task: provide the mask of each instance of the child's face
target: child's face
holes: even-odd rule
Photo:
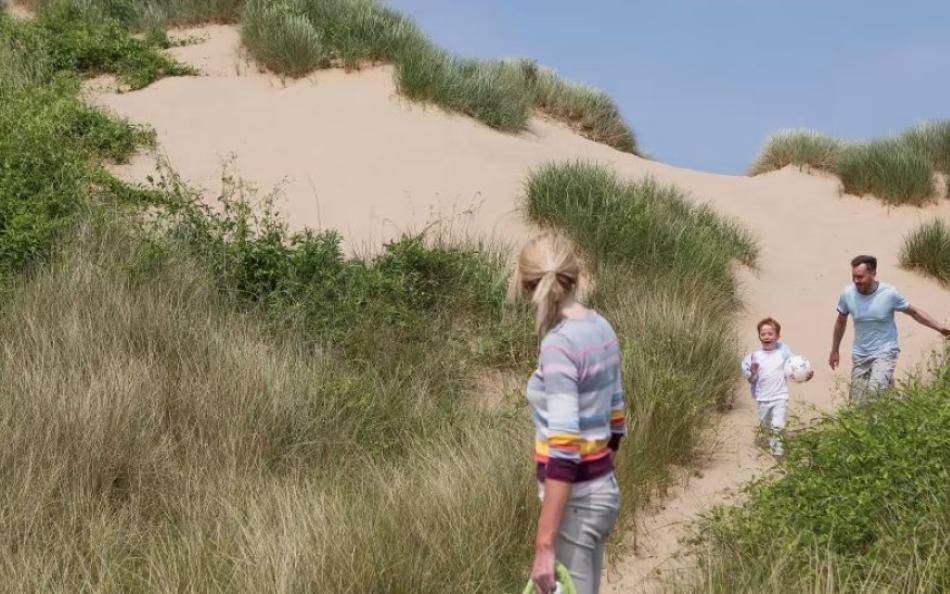
[[[764,350],[770,350],[774,349],[779,338],[779,336],[774,327],[768,324],[762,326],[759,332],[759,337]]]

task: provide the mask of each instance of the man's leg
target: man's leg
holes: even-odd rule
[[[872,367],[874,359],[866,357],[860,357],[854,356],[852,359],[852,366],[850,392],[850,398],[851,402],[862,406],[866,404]]]
[[[894,382],[894,375],[898,358],[898,352],[894,351],[877,356],[872,362],[869,375],[868,388],[868,395],[871,397],[880,392],[888,389],[892,387]]]

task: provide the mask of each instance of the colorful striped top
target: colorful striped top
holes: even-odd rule
[[[586,318],[561,320],[541,341],[538,367],[528,382],[527,396],[536,426],[535,453],[538,481],[548,478],[575,483],[591,480],[610,473],[613,469],[611,452],[616,450],[625,431],[624,405],[620,369],[620,354],[618,340],[609,322],[594,311]]]

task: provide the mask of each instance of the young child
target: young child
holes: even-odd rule
[[[751,385],[752,398],[756,401],[760,425],[769,435],[769,444],[772,455],[778,459],[784,455],[781,437],[785,424],[789,394],[785,373],[785,362],[795,354],[780,339],[781,325],[774,318],[768,317],[756,324],[762,348],[746,355],[741,365],[743,375]],[[808,377],[809,381],[813,375],[812,371]]]

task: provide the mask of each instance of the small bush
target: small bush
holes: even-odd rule
[[[930,162],[906,144],[897,140],[885,140],[847,146],[839,157],[837,172],[841,179],[846,192],[859,195],[870,194],[888,203],[920,205],[933,200],[935,194],[934,171]]]
[[[950,588],[950,531],[950,456],[950,361],[947,353],[930,381],[913,380],[896,392],[865,407],[846,408],[812,428],[790,436],[782,476],[758,481],[747,488],[748,502],[740,507],[719,508],[703,526],[702,570],[699,583],[686,590],[700,592],[942,592]]]
[[[486,245],[455,246],[437,239],[408,235],[385,245],[380,254],[368,260],[345,259],[337,232],[290,232],[284,219],[275,211],[272,195],[259,199],[253,189],[231,175],[225,175],[218,208],[210,209],[199,194],[183,185],[170,173],[162,179],[158,188],[171,212],[168,219],[181,243],[212,269],[223,290],[233,295],[242,304],[260,308],[283,325],[299,330],[319,344],[331,344],[355,357],[368,358],[379,357],[375,344],[398,336],[421,345],[433,331],[433,315],[444,315],[456,322],[500,314],[504,300],[503,255]],[[529,343],[526,333],[519,341],[523,348]],[[493,353],[482,352],[481,357],[492,359]]]
[[[95,196],[107,196],[117,200],[114,181],[98,163],[102,159],[121,161],[129,157],[136,146],[153,142],[153,133],[110,118],[79,100],[79,79],[62,69],[82,68],[87,72],[135,72],[136,60],[116,57],[114,47],[136,47],[131,55],[146,56],[155,51],[147,46],[128,46],[120,39],[104,39],[118,34],[110,26],[69,19],[66,12],[52,12],[31,23],[0,18],[0,162],[4,163],[0,171],[0,277],[8,276],[46,254],[60,233],[71,225],[75,214]],[[148,78],[157,72],[149,68],[144,76]],[[144,58],[144,64],[154,64],[150,58]]]
[[[756,175],[783,168],[788,165],[805,166],[824,171],[833,172],[837,171],[837,162],[843,148],[842,142],[812,130],[788,130],[776,133],[769,138],[755,162],[749,169],[749,175]]]
[[[81,11],[83,18],[90,20],[111,19],[135,31],[158,31],[170,26],[195,24],[209,22],[235,22],[245,0],[28,0],[24,3],[38,13],[50,8],[65,6]]]
[[[83,74],[115,73],[133,89],[141,88],[163,77],[194,74],[194,69],[174,62],[157,51],[160,39],[152,38],[141,39],[133,36],[116,21],[108,18],[95,20],[86,16],[78,6],[64,3],[55,5],[41,12],[34,24],[28,25],[38,27],[43,34],[53,69]]]
[[[928,159],[936,170],[950,176],[950,122],[944,121],[942,122],[933,122],[910,129],[903,134],[902,139],[918,153]]]
[[[935,219],[929,223],[923,224],[906,237],[903,244],[900,256],[901,265],[906,268],[915,269],[935,278],[944,284],[950,286],[950,225],[939,219]]]

